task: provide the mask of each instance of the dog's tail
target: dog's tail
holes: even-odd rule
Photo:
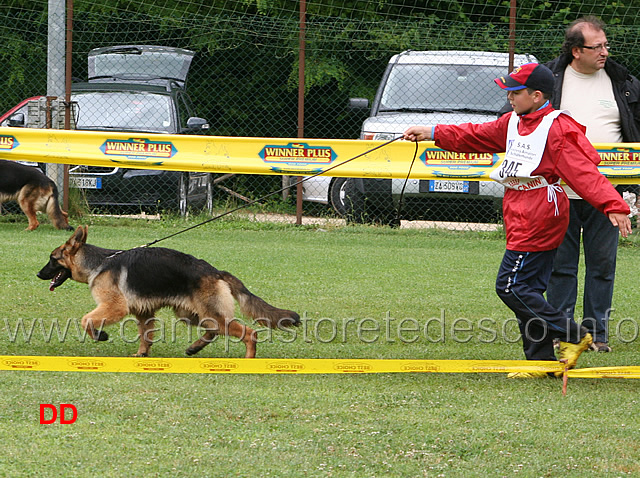
[[[50,181],[51,192],[45,206],[46,213],[55,227],[59,229],[73,230],[68,221],[68,213],[61,209],[58,198],[58,189],[55,183],[51,179]]]
[[[269,304],[259,297],[250,292],[238,278],[227,272],[221,271],[222,279],[229,285],[232,295],[238,303],[243,314],[255,320],[259,323],[274,328],[278,328],[296,326],[300,324],[300,316],[296,312],[289,310],[277,308]]]

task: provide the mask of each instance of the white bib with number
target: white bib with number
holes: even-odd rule
[[[491,172],[490,178],[509,188],[524,191],[548,186],[552,187],[543,176],[532,176],[533,171],[540,165],[546,145],[549,131],[553,122],[563,111],[555,110],[543,118],[541,122],[533,132],[525,136],[519,135],[518,126],[519,119],[516,113],[512,112],[507,131],[507,145],[504,159],[500,167]]]

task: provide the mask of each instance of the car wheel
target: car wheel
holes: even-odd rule
[[[344,216],[347,222],[363,224],[365,223],[385,225],[392,227],[399,227],[400,223],[397,213],[394,209],[389,209],[389,205],[385,204],[378,204],[382,200],[375,195],[373,199],[369,197],[357,187],[356,180],[351,178],[347,178],[342,188],[341,198],[344,200],[345,212]]]
[[[334,210],[341,216],[345,216],[347,212],[347,206],[345,202],[345,198],[346,194],[345,191],[349,178],[335,178],[331,183],[329,193],[329,201]]]
[[[179,212],[182,217],[186,216],[188,212],[188,174],[181,174],[179,178],[178,189],[178,206]]]

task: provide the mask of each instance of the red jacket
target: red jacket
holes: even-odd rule
[[[550,185],[560,178],[578,194],[603,213],[618,213],[629,214],[629,207],[612,185],[597,169],[600,159],[598,153],[584,135],[585,128],[567,115],[562,114],[553,122],[548,135],[547,142],[541,162],[532,174],[544,176]],[[547,187],[524,191],[505,188],[503,211],[507,240],[506,249],[521,252],[534,252],[550,250],[558,247],[563,240],[569,221],[569,200],[564,192],[557,192],[558,216],[555,203],[548,200]],[[510,114],[506,114],[495,121],[481,124],[437,125],[434,134],[435,144],[442,149],[459,152],[483,152],[500,153],[505,151],[507,130]],[[538,126],[544,116],[554,110],[550,105],[533,113],[520,116],[518,130],[521,135],[529,134]]]

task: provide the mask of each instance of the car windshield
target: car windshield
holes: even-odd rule
[[[89,82],[96,78],[162,78],[175,80],[184,84],[187,76],[194,52],[182,49],[151,46],[124,46],[122,47],[107,47],[94,49],[88,54]]]
[[[505,91],[495,85],[494,79],[507,73],[507,67],[478,65],[398,64],[392,68],[381,97],[380,111],[435,111],[466,110],[496,112],[507,103]]]
[[[77,102],[76,116],[78,129],[105,129],[167,133],[175,131],[171,112],[170,97],[166,95],[161,95],[143,92],[119,92],[96,92],[78,93],[73,95],[73,101]]]

